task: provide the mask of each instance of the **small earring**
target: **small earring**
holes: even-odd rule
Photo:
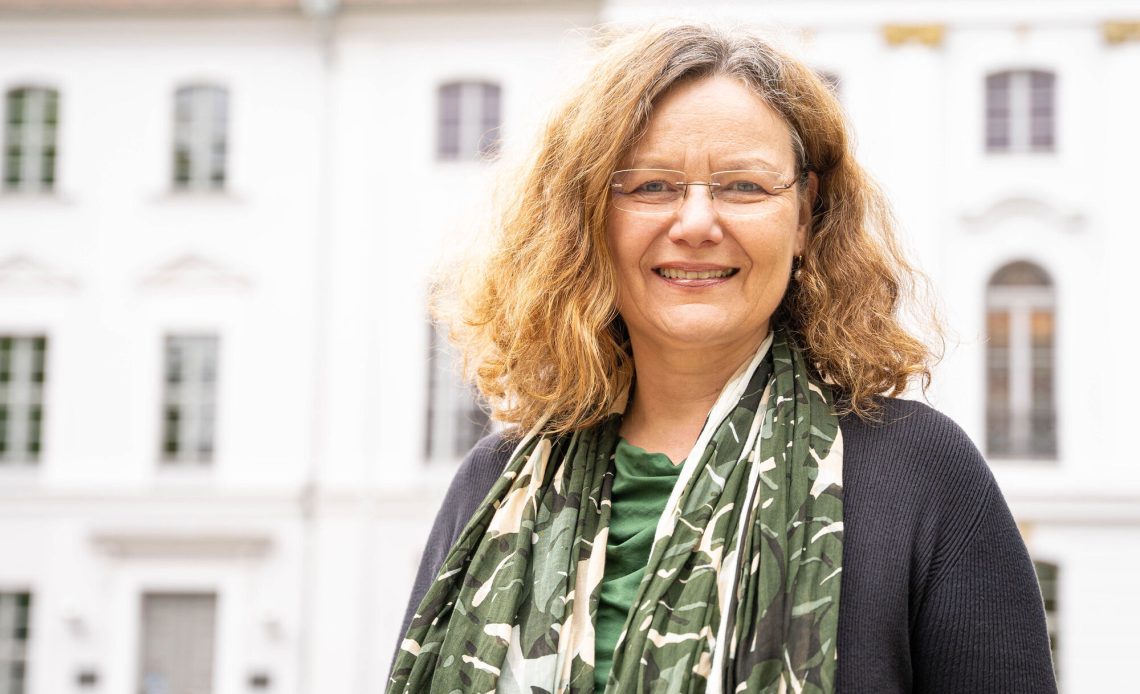
[[[799,281],[802,276],[802,270],[800,266],[801,260],[801,256],[796,256],[794,260],[795,260],[795,268],[792,274],[792,276],[795,281]]]

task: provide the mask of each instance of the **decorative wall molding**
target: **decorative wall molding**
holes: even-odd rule
[[[1109,44],[1117,44],[1133,42],[1140,42],[1140,21],[1108,21],[1103,24],[1103,34],[1105,42]]]
[[[227,559],[262,558],[268,554],[273,544],[271,539],[265,535],[243,534],[224,534],[215,532],[143,533],[135,531],[118,532],[97,532],[91,536],[91,543],[104,554],[112,557],[137,559],[194,558]]]
[[[1087,218],[1082,212],[1061,210],[1039,198],[1028,196],[1006,197],[983,209],[963,214],[962,220],[969,231],[978,232],[985,232],[1009,219],[1023,217],[1034,219],[1046,226],[1065,233],[1075,234],[1080,233],[1085,229]]]
[[[888,45],[897,47],[908,44],[918,44],[934,48],[940,47],[944,39],[945,29],[944,25],[938,24],[888,24],[883,26],[882,33]]]
[[[219,263],[195,254],[185,254],[159,267],[142,278],[139,283],[140,288],[152,291],[209,292],[219,292],[246,291],[252,285],[247,278]]]
[[[13,254],[0,261],[0,293],[43,294],[72,293],[78,289],[79,283],[74,279],[43,262],[24,254]]]

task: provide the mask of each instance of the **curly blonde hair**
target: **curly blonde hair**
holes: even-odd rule
[[[894,235],[895,223],[884,195],[857,162],[838,100],[811,69],[752,34],[690,24],[673,24],[607,34],[595,67],[548,120],[531,158],[513,175],[494,216],[494,239],[488,252],[445,274],[432,295],[435,316],[446,323],[494,417],[527,430],[543,420],[546,433],[563,433],[598,423],[629,384],[634,371],[625,326],[617,311],[616,275],[604,241],[610,178],[618,163],[644,131],[656,101],[679,82],[722,75],[740,79],[782,117],[790,128],[801,171],[813,171],[820,181],[798,279],[792,281],[772,323],[784,323],[821,378],[837,389],[840,410],[871,418],[878,410],[875,395],[901,393],[916,375],[927,386],[934,357],[928,346],[904,329],[898,315],[901,298],[923,278],[907,262]],[[931,309],[928,327],[940,332]]]

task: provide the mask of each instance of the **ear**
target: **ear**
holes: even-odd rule
[[[814,172],[808,172],[806,190],[800,195],[799,204],[799,212],[795,255],[801,255],[805,249],[812,221],[812,212],[818,189],[818,178]]]

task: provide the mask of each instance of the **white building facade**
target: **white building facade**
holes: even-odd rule
[[[626,1],[448,0],[0,0],[0,527],[0,694],[84,692],[382,692],[419,551],[455,464],[488,423],[455,377],[446,346],[427,322],[427,284],[442,252],[473,235],[493,172],[484,158],[524,150],[538,123],[589,58],[588,27],[694,14],[683,3]],[[1140,562],[1140,461],[1126,438],[1140,374],[1105,364],[1139,342],[1132,277],[1140,260],[1133,165],[1140,157],[1140,8],[1133,2],[867,2],[710,2],[698,15],[762,28],[837,82],[865,163],[889,191],[914,256],[934,281],[952,337],[928,399],[961,424],[987,455],[1042,575],[1062,686],[1066,692],[1127,690],[1120,671],[1138,643],[1125,625],[1140,620],[1140,605],[1129,597]]]

